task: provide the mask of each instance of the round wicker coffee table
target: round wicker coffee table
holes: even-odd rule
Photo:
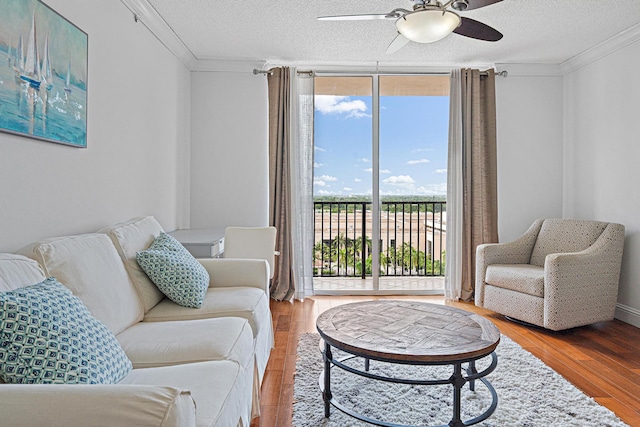
[[[488,418],[496,410],[498,398],[494,388],[485,377],[497,367],[497,356],[494,351],[500,340],[500,332],[492,322],[478,315],[448,306],[412,301],[380,300],[341,305],[322,313],[317,320],[316,327],[323,341],[323,353],[324,367],[320,380],[324,404],[325,417],[329,418],[331,405],[352,417],[377,425],[391,427],[401,427],[405,426],[367,417],[343,405],[333,397],[331,390],[331,370],[334,366],[374,380],[422,385],[436,385],[451,384],[453,391],[453,413],[451,421],[443,427],[461,427],[476,424]],[[369,372],[369,360],[412,365],[452,365],[452,377],[440,380],[405,379],[381,377]],[[475,380],[480,380],[492,394],[492,403],[483,413],[469,420],[461,420],[461,395],[464,384],[469,383],[470,390],[475,390]],[[345,359],[338,360],[333,357],[332,348],[341,350],[353,355],[347,358],[360,357],[364,359],[364,371],[343,363]],[[481,372],[477,372],[474,362],[490,355],[492,359],[490,365]]]

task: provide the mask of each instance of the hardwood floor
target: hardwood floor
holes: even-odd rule
[[[632,427],[640,427],[640,329],[616,320],[560,332],[553,332],[521,325],[508,321],[502,316],[468,303],[450,301],[449,305],[484,315],[493,321],[503,334],[507,335],[598,402],[613,411],[624,421]],[[355,296],[316,296],[301,302],[271,302],[275,334],[275,347],[272,352],[263,383],[261,396],[261,416],[251,422],[251,427],[291,427],[294,377],[298,336],[306,332],[315,332],[315,320],[320,313],[334,306],[351,302],[379,299],[400,299],[417,300],[443,304],[443,298],[430,296],[420,297],[383,296],[376,297]]]

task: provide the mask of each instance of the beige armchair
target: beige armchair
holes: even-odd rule
[[[518,239],[508,243],[478,245],[476,256],[476,277],[475,304],[515,319],[553,330],[561,330],[613,319],[617,298],[625,230],[621,224],[582,220],[558,219],[539,219]]]

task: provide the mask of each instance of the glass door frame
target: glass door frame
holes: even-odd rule
[[[372,79],[372,189],[372,274],[371,278],[373,290],[333,290],[313,291],[317,295],[439,295],[444,295],[444,288],[440,290],[404,290],[400,292],[396,290],[380,290],[380,264],[381,230],[380,221],[381,209],[379,192],[380,188],[380,100],[379,94],[380,90],[379,80],[381,76],[440,76],[445,75],[450,76],[451,72],[426,72],[422,73],[414,72],[358,72],[314,71],[314,77],[367,77]]]

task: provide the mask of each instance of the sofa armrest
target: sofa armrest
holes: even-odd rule
[[[610,223],[593,245],[580,252],[548,254],[545,260],[544,294],[545,298],[545,328],[556,330],[613,319],[617,298],[624,241],[625,227],[619,224]]]
[[[168,427],[195,426],[195,404],[189,391],[163,386],[129,385],[34,385],[0,384],[0,424],[8,426],[55,427],[67,427],[91,425],[113,426]]]
[[[503,243],[482,244],[477,246],[476,251],[476,271],[475,304],[481,307],[484,307],[484,290],[486,270],[487,266],[494,264],[528,264],[538,235],[543,223],[543,219],[537,219],[524,234],[514,241]]]
[[[269,265],[266,260],[254,259],[212,258],[208,259],[197,259],[205,268],[209,274],[210,278],[210,282],[209,287],[256,287],[264,290],[267,295],[269,295],[270,272]]]

